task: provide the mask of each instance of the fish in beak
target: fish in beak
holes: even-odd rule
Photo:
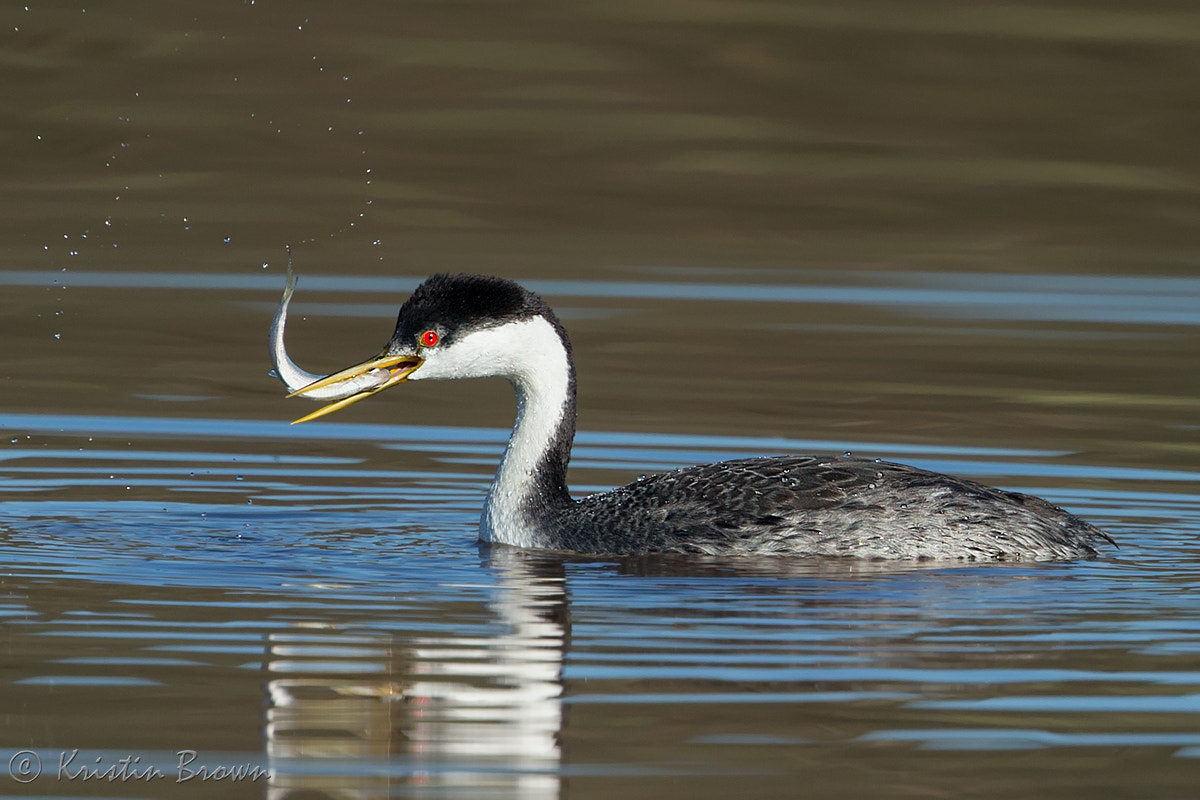
[[[291,253],[289,248],[287,280],[281,301],[272,323],[270,334],[271,354],[275,374],[287,387],[290,396],[303,396],[320,401],[335,401],[293,422],[294,424],[316,419],[404,381],[425,361],[415,354],[396,354],[385,352],[370,360],[325,377],[307,372],[296,365],[289,356],[284,345],[284,334],[288,308],[296,283],[291,263]]]
[[[415,355],[390,355],[385,352],[377,357],[315,381],[291,392],[287,397],[314,395],[320,400],[331,396],[339,398],[333,402],[292,422],[296,424],[312,420],[333,412],[403,382],[424,363],[424,359]]]

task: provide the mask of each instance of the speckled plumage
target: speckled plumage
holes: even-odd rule
[[[899,464],[847,457],[779,456],[689,467],[645,478],[611,492],[591,496],[553,512],[554,548],[620,554],[662,551],[711,555],[788,555],[895,559],[1050,560],[1096,556],[1096,546],[1111,539],[1099,529],[1041,499]]]

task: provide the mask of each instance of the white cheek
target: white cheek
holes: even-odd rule
[[[411,375],[410,380],[429,379],[454,379],[503,375],[521,382],[546,366],[562,367],[557,362],[563,359],[562,346],[554,327],[541,316],[530,319],[475,331],[454,341],[444,347],[423,349],[421,354],[426,358],[425,363]]]

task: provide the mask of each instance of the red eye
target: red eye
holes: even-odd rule
[[[439,337],[437,332],[433,330],[428,330],[422,334],[420,338],[421,344],[426,347],[432,347],[437,345],[439,341]]]

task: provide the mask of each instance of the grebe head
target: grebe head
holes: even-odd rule
[[[294,422],[310,421],[398,384],[411,380],[505,376],[521,387],[537,382],[539,371],[569,369],[569,343],[557,318],[541,298],[509,280],[488,276],[438,274],[424,281],[400,308],[395,332],[383,351],[375,357],[292,391],[290,396],[303,395],[325,388],[337,400]]]

